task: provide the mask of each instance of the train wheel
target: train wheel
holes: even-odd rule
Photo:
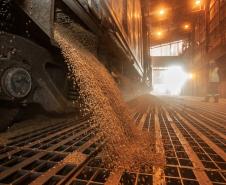
[[[0,118],[1,116],[0,123],[0,132],[3,132],[7,130],[12,124],[14,120],[14,119],[17,114],[19,110],[17,109],[12,109],[0,108]]]

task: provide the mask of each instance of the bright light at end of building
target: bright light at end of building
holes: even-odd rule
[[[181,66],[172,66],[166,69],[167,70],[162,71],[161,84],[154,84],[154,94],[158,94],[175,95],[180,95],[183,88],[187,80],[192,79],[194,75],[186,73]]]
[[[195,77],[193,73],[189,73],[191,74],[188,74],[188,79],[194,79],[194,77]]]
[[[188,77],[188,75],[183,71],[182,67],[178,66],[173,66],[171,67],[167,70],[166,75],[167,81],[166,79],[167,88],[170,94],[173,95],[179,95],[181,92],[182,88]]]

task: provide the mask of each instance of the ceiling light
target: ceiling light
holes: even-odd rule
[[[186,30],[190,29],[190,25],[189,24],[185,24],[184,27],[185,31]]]
[[[157,33],[158,36],[161,36],[162,34],[161,30],[160,32],[159,30]]]
[[[195,3],[196,7],[197,6],[201,4],[201,0],[196,0]]]
[[[157,38],[162,38],[163,34],[164,33],[160,30],[155,33],[155,34]]]
[[[159,12],[160,17],[161,16],[165,14],[165,10],[164,9],[160,9]]]

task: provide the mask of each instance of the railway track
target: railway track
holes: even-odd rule
[[[226,184],[226,156],[225,152],[226,136],[226,126],[224,118],[225,114],[219,111],[212,112],[211,107],[203,104],[199,107],[196,105],[186,104],[186,101],[179,101],[170,99],[170,104],[168,99],[156,99],[154,103],[148,100],[142,108],[143,101],[139,102],[133,116],[136,126],[141,129],[146,130],[152,135],[156,145],[156,151],[163,153],[166,161],[166,166],[162,169],[157,169],[154,165],[150,171],[146,171],[142,169],[136,172],[122,171],[117,174],[115,184],[136,185],[162,184],[177,185],[194,185],[199,184],[208,185],[212,184],[217,185],[221,185]],[[109,184],[109,180],[114,176],[110,170],[105,168],[102,162],[101,155],[101,151],[105,139],[97,137],[95,128],[91,127],[86,118],[74,120],[70,119],[56,122],[55,124],[11,137],[6,145],[0,145],[0,184],[5,185],[11,184],[16,185],[36,184],[53,185],[57,184],[80,185],[96,185]]]

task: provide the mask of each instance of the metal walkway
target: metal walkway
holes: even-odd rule
[[[145,172],[141,169],[139,173],[131,172],[119,172],[117,179],[116,184],[133,185],[149,185],[153,184],[182,185],[208,185],[212,184],[217,185],[226,185],[226,111],[222,110],[222,105],[218,105],[214,104],[214,110],[211,105],[197,102],[190,103],[187,101],[166,98],[161,100],[147,101],[142,107],[142,101],[135,107],[134,118],[137,126],[150,132],[155,140],[156,146],[156,150],[160,151],[164,154],[166,161],[166,165],[164,169],[157,169],[154,167],[150,172]],[[10,138],[10,141],[5,145],[0,147],[0,184],[9,185],[9,184],[18,185],[34,184],[38,185],[42,184],[47,185],[63,184],[76,185],[96,185],[107,184],[112,175],[109,169],[105,169],[101,161],[101,156],[100,152],[104,142],[101,138],[97,138],[95,134],[96,131],[85,118],[79,120],[74,120],[60,121],[53,125],[44,128],[29,132]]]

